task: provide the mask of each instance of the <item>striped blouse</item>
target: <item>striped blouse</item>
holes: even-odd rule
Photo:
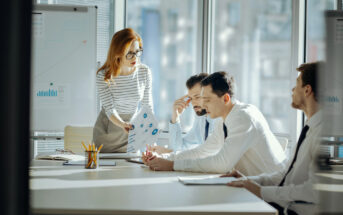
[[[96,77],[98,81],[96,81],[98,93],[103,108],[106,114],[109,118],[113,115],[118,116],[118,114],[133,114],[135,113],[140,102],[141,102],[141,105],[146,105],[153,110],[152,92],[152,83],[151,72],[149,68],[145,64],[137,65],[136,70],[132,74],[125,76],[118,76],[114,78],[109,82],[104,82],[104,77],[105,71],[99,71]]]

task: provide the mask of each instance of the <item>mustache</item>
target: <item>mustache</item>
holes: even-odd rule
[[[196,108],[201,108],[201,106],[194,106],[193,108],[195,109]]]
[[[197,111],[196,113],[198,116],[202,116],[206,114],[207,114],[207,113],[206,109],[202,109],[201,111]]]

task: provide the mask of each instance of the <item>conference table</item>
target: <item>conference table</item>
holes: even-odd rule
[[[189,176],[214,175],[201,173],[153,171],[141,164],[128,162],[123,159],[115,159],[116,166],[101,166],[97,170],[86,169],[82,166],[65,166],[62,161],[32,160],[29,171],[30,202],[32,214],[71,214],[75,215],[88,214],[100,215],[113,214],[233,214],[277,214],[276,210],[268,204],[245,189],[230,187],[223,185],[185,185],[178,181],[178,176]]]

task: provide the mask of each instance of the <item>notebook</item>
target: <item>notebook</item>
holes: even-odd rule
[[[219,177],[218,175],[216,176],[198,177],[178,177],[179,181],[184,184],[187,185],[225,185],[228,183],[239,180],[241,180],[233,177]]]
[[[107,160],[99,160],[99,166],[115,166],[116,164],[116,162],[115,161]],[[83,160],[81,161],[67,161],[62,164],[65,165],[72,165],[83,166],[85,165],[85,161]]]

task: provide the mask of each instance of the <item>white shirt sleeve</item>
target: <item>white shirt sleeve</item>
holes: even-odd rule
[[[300,184],[294,185],[296,184],[292,184],[281,186],[275,186],[279,184],[281,180],[274,184],[274,186],[266,186],[261,187],[261,195],[264,200],[268,202],[272,201],[277,203],[280,202],[286,202],[303,201],[311,203],[318,203],[318,195],[317,191],[313,188],[313,184],[315,184],[316,180],[314,173],[315,164],[314,163],[314,159],[318,150],[319,144],[315,144],[314,138],[310,136],[311,146],[308,152],[307,151],[307,156],[311,156],[311,162],[308,168],[303,169],[308,171],[308,180],[307,180]],[[283,172],[282,179],[287,171],[289,167]],[[301,163],[299,165],[307,165]]]
[[[228,127],[228,135],[223,146],[217,154],[204,158],[196,159],[178,160],[180,159],[175,160],[174,165],[174,170],[193,171],[202,172],[225,173],[231,170],[237,163],[254,142],[255,130],[251,121],[240,118],[236,120],[232,120],[240,123],[234,126]],[[220,132],[221,135],[217,135],[216,139],[210,141],[219,141],[223,142],[223,140],[218,140],[218,138],[224,139],[223,124],[221,127],[217,127],[215,133],[217,134]]]
[[[147,68],[146,73],[146,85],[144,90],[144,94],[142,102],[142,104],[148,106],[154,113],[153,109],[153,105],[152,90],[152,77],[150,68]]]
[[[219,130],[216,129],[212,134],[208,136],[207,140],[202,144],[193,149],[182,151],[170,153],[163,156],[166,159],[172,160],[193,159],[203,158],[213,154],[217,153],[223,144],[223,141],[222,141],[217,137],[221,135],[217,132],[215,132]]]
[[[317,203],[318,201],[318,196],[316,192],[313,188],[314,180],[314,176],[312,172],[313,171],[309,171],[309,179],[303,183],[301,184],[296,185],[292,184],[285,186],[262,186],[261,189],[261,195],[263,199],[267,202],[277,202],[284,201],[288,202],[299,201],[303,201],[311,203]]]
[[[185,150],[189,148],[190,146],[194,146],[202,143],[203,142],[201,133],[200,135],[199,133],[201,125],[201,119],[200,117],[196,117],[194,121],[191,129],[182,138],[182,131],[181,126],[179,122],[173,123],[169,123],[169,143],[171,147],[172,147],[174,151],[181,150]],[[205,132],[205,127],[204,130]]]
[[[283,178],[285,174],[285,169],[282,170],[268,174],[269,173],[264,173],[257,176],[248,176],[247,178],[254,181],[259,184],[263,186],[273,186],[279,184]]]

